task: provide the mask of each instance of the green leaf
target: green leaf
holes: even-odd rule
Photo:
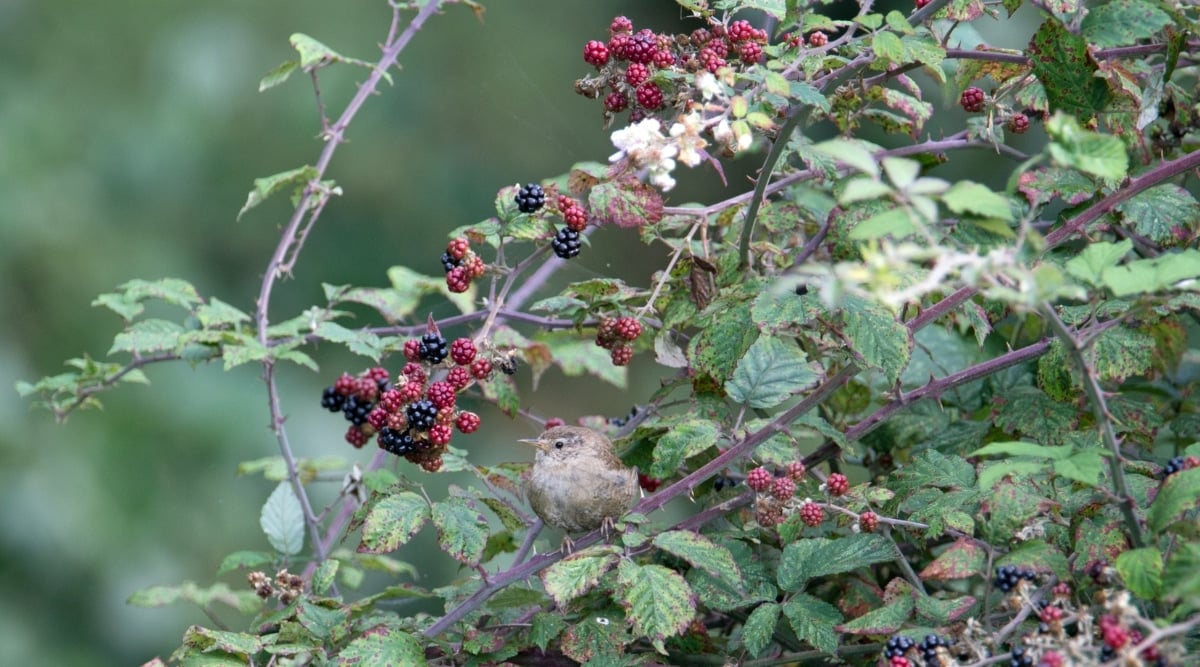
[[[269,89],[284,83],[290,76],[300,65],[299,61],[290,60],[284,62],[267,74],[260,80],[259,87],[259,92],[263,92]]]
[[[719,432],[715,423],[707,420],[690,419],[674,426],[658,440],[653,452],[651,465],[648,472],[651,477],[662,479],[672,476],[686,459],[703,451],[716,443]]]
[[[322,641],[337,641],[344,637],[348,631],[347,612],[341,608],[328,608],[312,603],[309,599],[302,598],[296,608],[297,620],[313,637]]]
[[[274,549],[281,554],[292,556],[300,553],[304,543],[305,523],[303,510],[290,482],[284,480],[276,487],[263,506],[260,515],[260,526]]]
[[[1115,267],[1132,250],[1132,241],[1124,240],[1116,243],[1104,242],[1091,243],[1078,254],[1066,262],[1064,266],[1069,275],[1095,286],[1102,286],[1105,282],[1104,277],[1106,272]]]
[[[235,326],[241,323],[250,321],[250,316],[242,311],[212,296],[207,304],[202,304],[197,308],[195,313],[202,326],[207,329],[228,326]]]
[[[857,635],[890,635],[899,631],[912,614],[915,605],[911,590],[905,587],[904,594],[898,594],[889,588],[890,602],[882,606],[839,626],[837,630],[845,633]]]
[[[663,216],[663,204],[661,194],[652,186],[636,181],[621,180],[601,183],[591,190],[588,197],[588,208],[591,215],[604,222],[610,222],[622,227],[640,227],[661,221]]]
[[[842,314],[845,324],[843,333],[848,339],[853,349],[868,366],[882,370],[890,385],[896,383],[908,362],[911,354],[911,341],[909,331],[886,307],[873,301],[854,295],[844,297]]]
[[[937,598],[925,595],[916,598],[916,611],[919,616],[938,626],[946,625],[952,622],[963,620],[974,611],[978,600],[971,596],[966,596],[950,598]]]
[[[596,345],[593,340],[582,339],[576,334],[563,335],[559,334],[546,334],[537,337],[537,341],[546,343],[550,348],[554,363],[568,376],[577,377],[587,373],[621,389],[626,388],[628,376],[627,367],[613,366],[609,352]]]
[[[1068,577],[1069,569],[1067,561],[1060,550],[1054,546],[1040,540],[1030,540],[1017,546],[1005,556],[999,559],[996,564],[1000,565],[1011,564],[1030,568],[1037,572],[1050,572],[1060,578]]]
[[[980,184],[968,181],[957,181],[943,195],[943,200],[948,208],[956,214],[971,214],[1009,221],[1013,220],[1012,205],[1008,198],[995,192]]]
[[[174,350],[179,344],[179,338],[185,331],[183,327],[173,322],[159,319],[149,319],[136,322],[123,332],[115,336],[114,341],[108,353],[127,352],[134,354],[147,354]]]
[[[352,330],[334,322],[325,321],[319,324],[314,331],[314,335],[325,340],[344,345],[352,352],[378,362],[383,352],[383,344],[379,336],[369,331]]]
[[[586,592],[599,582],[600,577],[617,562],[619,550],[610,546],[603,546],[590,548],[563,559],[543,570],[540,574],[546,592],[554,599],[556,604],[561,607]]]
[[[539,612],[534,615],[530,622],[529,639],[532,644],[538,646],[541,650],[545,651],[552,641],[560,635],[566,627],[566,622],[563,615],[555,613]]]
[[[976,541],[961,537],[944,551],[920,573],[920,579],[927,581],[945,581],[970,578],[984,572],[988,555]]]
[[[835,139],[813,145],[808,149],[812,152],[824,155],[864,173],[868,174],[875,178],[880,176],[879,166],[871,150],[871,145],[861,141],[846,139]]]
[[[1048,447],[1034,443],[1017,441],[1009,442],[994,442],[972,452],[967,456],[972,457],[998,455],[1015,456],[1024,456],[1050,459],[1055,460],[1063,460],[1069,457],[1073,450],[1071,446]]]
[[[329,558],[321,562],[314,572],[311,581],[314,594],[323,596],[328,594],[340,569],[341,561],[333,558]]]
[[[1090,486],[1096,486],[1099,482],[1104,469],[1104,463],[1103,458],[1099,450],[1089,450],[1076,453],[1068,459],[1054,462],[1053,467],[1055,473],[1068,479]]]
[[[1058,113],[1046,121],[1046,130],[1053,140],[1048,147],[1049,154],[1058,165],[1071,168],[1114,182],[1121,180],[1127,175],[1128,159],[1122,140],[1118,136],[1098,133],[1082,128],[1074,118]],[[1099,82],[1098,78],[1090,80]]]
[[[1200,544],[1194,543],[1182,543],[1169,557],[1162,578],[1164,589],[1167,593],[1166,597],[1173,600],[1184,599],[1200,594]]]
[[[351,666],[363,667],[408,666],[420,667],[428,664],[425,658],[425,653],[421,643],[412,635],[389,627],[384,631],[364,634],[355,639],[339,651],[336,664],[342,667]]]
[[[897,557],[895,547],[890,540],[880,535],[858,534],[834,540],[823,538],[813,538],[791,542],[784,548],[777,574],[780,587],[790,591],[800,590],[809,579],[849,571],[877,563],[892,561]]]
[[[183,639],[183,645],[202,650],[207,653],[217,651],[242,656],[247,659],[263,649],[263,639],[259,636],[242,633],[213,630],[196,625],[192,625],[185,633]]]
[[[776,337],[763,335],[758,338],[738,363],[732,377],[725,385],[726,391],[732,399],[753,408],[769,408],[777,406],[792,395],[815,384],[819,378],[812,370],[803,351],[793,343],[787,343]]]
[[[1135,45],[1139,40],[1154,37],[1163,28],[1172,23],[1171,17],[1153,3],[1140,0],[1112,0],[1091,9],[1081,22],[1080,31],[1083,38],[1088,42],[1102,48]]]
[[[1104,275],[1104,283],[1116,296],[1121,297],[1134,294],[1151,293],[1172,289],[1179,289],[1178,283],[1185,281],[1193,281],[1200,277],[1200,250],[1189,248],[1182,251],[1162,255],[1156,258],[1133,261],[1106,271]],[[1193,290],[1198,289],[1194,282],[1187,286]]]
[[[270,564],[276,556],[270,552],[242,550],[231,553],[226,556],[219,567],[217,574],[219,576],[234,570],[244,568],[250,569],[264,567]]]
[[[477,564],[482,556],[489,532],[487,519],[478,511],[473,500],[466,498],[452,496],[433,505],[431,518],[438,529],[438,537],[441,548],[452,557],[461,562],[472,565]]]
[[[817,649],[827,653],[834,653],[838,648],[836,626],[844,620],[837,608],[818,598],[807,594],[797,594],[783,606],[783,611],[798,638],[809,643]]]
[[[1132,549],[1123,553],[1117,558],[1115,566],[1124,583],[1135,596],[1148,600],[1158,600],[1164,591],[1162,586],[1163,562],[1162,554],[1157,547],[1146,547],[1137,549]]]
[[[1034,73],[1045,89],[1050,109],[1087,118],[1092,117],[1104,110],[1110,98],[1108,86],[1103,80],[1095,77],[1096,65],[1089,52],[1086,40],[1072,33],[1057,19],[1050,18],[1045,20],[1034,34],[1026,51]],[[1119,137],[1110,137],[1116,140],[1120,146]]]
[[[249,193],[246,201],[237,216],[238,221],[248,211],[263,203],[267,199],[285,188],[294,186],[301,187],[318,177],[318,173],[315,168],[307,165],[301,167],[254,180],[254,187]]]
[[[430,517],[430,508],[424,497],[412,491],[402,491],[381,498],[370,507],[363,522],[361,542],[358,548],[358,552],[376,554],[394,551],[416,534]]]
[[[1162,533],[1183,512],[1200,506],[1200,467],[1174,473],[1167,477],[1163,483],[1148,512],[1147,520],[1150,530],[1156,534]]]
[[[683,530],[673,530],[658,534],[652,542],[655,546],[690,563],[694,567],[701,569],[736,588],[741,588],[743,584],[741,573],[728,549],[695,532]]]
[[[1200,205],[1189,191],[1175,184],[1167,183],[1150,188],[1117,205],[1116,210],[1123,215],[1125,224],[1132,225],[1135,232],[1161,245],[1176,245],[1181,237],[1186,238],[1190,236],[1188,222],[1200,218]]]
[[[714,306],[710,306],[710,310],[719,304],[724,310],[697,334],[690,339],[687,356],[693,370],[710,375],[722,383],[730,377],[734,370],[738,361],[758,336],[756,327],[747,327],[746,323],[750,321],[751,304],[743,301],[734,303],[724,302],[714,302]]]
[[[768,646],[772,643],[776,625],[780,614],[780,606],[773,602],[759,605],[751,613],[744,623],[742,636],[745,648],[751,657],[756,657]]]
[[[621,587],[620,600],[627,612],[637,635],[648,638],[659,652],[666,653],[663,641],[668,637],[680,634],[689,626],[695,614],[695,598],[686,581],[677,573],[663,566],[654,564],[638,565],[630,560],[622,560],[618,568],[618,581]]]

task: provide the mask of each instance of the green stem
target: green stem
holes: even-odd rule
[[[739,243],[739,250],[740,258],[739,269],[744,270],[748,269],[750,265],[750,255],[749,246],[758,211],[765,196],[765,192],[776,164],[785,150],[792,133],[798,125],[805,107],[797,104],[791,111],[786,121],[781,127],[756,181],[754,192],[743,225]]]

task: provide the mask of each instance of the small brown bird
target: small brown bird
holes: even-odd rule
[[[617,457],[608,438],[599,432],[585,427],[559,426],[544,431],[538,438],[519,441],[539,448],[525,488],[526,496],[534,512],[548,525],[570,532],[590,531],[597,528],[608,529],[635,504],[640,494],[637,469],[625,466]],[[569,551],[572,545],[569,536],[564,542]]]

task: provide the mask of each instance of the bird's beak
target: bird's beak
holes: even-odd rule
[[[518,439],[518,443],[519,442],[538,448],[539,450],[546,451],[547,447],[546,443],[539,439]]]

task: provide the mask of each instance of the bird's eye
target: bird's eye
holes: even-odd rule
[[[554,447],[557,449],[561,449],[565,446],[565,441],[561,439],[554,441]]]

